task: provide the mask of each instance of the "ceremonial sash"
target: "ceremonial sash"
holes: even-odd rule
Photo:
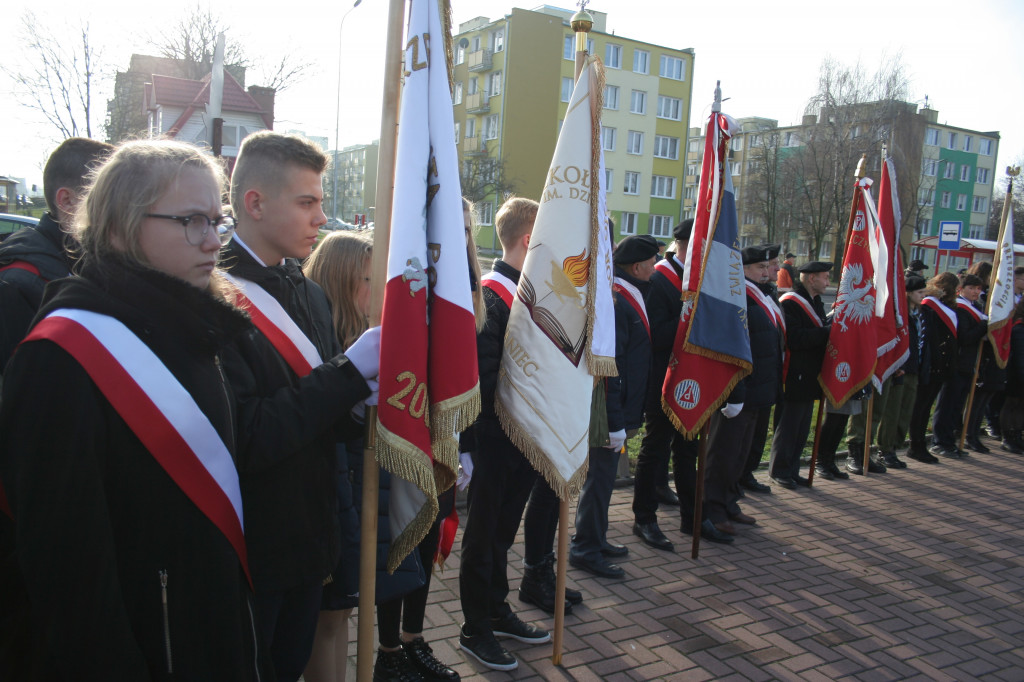
[[[787,374],[790,360],[790,352],[786,343],[786,330],[784,316],[782,312],[771,298],[765,294],[753,283],[747,280],[746,284],[748,296],[754,299],[757,304],[762,308],[773,322],[781,334],[782,342],[783,372],[782,376],[784,381]]]
[[[45,339],[57,344],[75,358],[113,407],[158,463],[197,507],[223,533],[235,550],[251,586],[244,535],[242,503],[238,475],[233,458],[216,430],[188,392],[145,343],[113,317],[78,309],[60,309],[51,313],[35,326],[24,342]]]
[[[802,296],[794,292],[787,292],[779,299],[782,301],[794,301],[800,305],[800,306],[817,327],[822,327],[823,323],[811,304]]]
[[[958,324],[957,317],[954,311],[947,307],[935,297],[930,296],[923,298],[922,305],[929,308],[938,315],[954,336],[957,336],[957,328]]]
[[[303,378],[323,362],[316,348],[276,299],[258,285],[250,281],[224,273],[226,278],[237,288],[236,305],[250,314],[254,324],[263,334],[297,375]]]
[[[972,303],[965,298],[957,296],[957,304],[959,308],[964,310],[970,314],[974,319],[977,322],[988,320],[988,316],[976,309]]]
[[[517,287],[515,283],[508,277],[497,272],[492,271],[482,277],[482,285],[490,289],[499,295],[506,305],[511,308],[515,295]]]
[[[682,291],[682,282],[680,274],[676,270],[667,258],[659,261],[655,264],[655,269],[667,278],[677,290]]]
[[[641,319],[649,337],[651,335],[649,323],[642,295],[636,287],[622,278],[614,277],[613,291],[623,296],[628,303],[635,309]]]
[[[36,276],[40,276],[40,272],[36,266],[26,261],[14,261],[6,265],[0,267],[0,272],[2,272],[11,269],[18,269],[26,271]]]

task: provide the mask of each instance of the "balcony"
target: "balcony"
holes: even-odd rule
[[[492,69],[492,61],[493,51],[489,49],[482,49],[471,53],[467,57],[467,67],[470,72],[480,72]]]
[[[481,90],[476,93],[465,97],[465,104],[467,113],[476,114],[487,113],[490,111],[489,106],[489,97]]]
[[[463,154],[470,156],[482,156],[487,154],[487,149],[486,142],[481,139],[481,137],[473,137],[463,139]]]

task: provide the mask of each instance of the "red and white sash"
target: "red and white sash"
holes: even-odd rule
[[[753,282],[746,280],[747,295],[754,299],[776,326],[784,333],[785,331],[785,325],[784,316],[781,310],[770,297],[763,293]]]
[[[988,320],[988,316],[983,313],[976,308],[974,306],[969,300],[961,296],[957,296],[957,304],[959,308],[964,310],[972,316],[976,322],[979,322]]]
[[[682,284],[681,277],[667,257],[660,260],[655,264],[655,270],[659,272],[669,280],[677,290],[682,291]]]
[[[944,323],[953,335],[957,335],[958,320],[955,312],[946,306],[938,299],[932,296],[927,296],[922,300],[922,305],[931,309]]]
[[[820,318],[809,301],[802,296],[794,292],[787,292],[780,297],[780,301],[793,301],[800,305],[809,318],[813,321],[816,326],[820,327],[824,326]]]
[[[613,284],[613,291],[623,296],[628,303],[635,309],[641,319],[649,337],[651,335],[649,322],[643,298],[639,290],[632,284],[620,277],[615,277]]]
[[[35,326],[24,342],[45,339],[57,344],[71,355],[85,370],[110,403],[159,464],[204,515],[219,528],[236,551],[245,572],[249,578],[240,487],[234,460],[217,431],[189,393],[146,344],[119,321],[109,316],[78,309],[60,309],[51,313]]]
[[[482,285],[490,289],[499,295],[505,304],[511,309],[512,303],[516,294],[517,286],[510,278],[498,272],[492,271],[482,277]]]
[[[255,326],[259,329],[298,376],[304,377],[323,362],[316,348],[276,299],[258,285],[248,280],[224,273],[226,278],[238,289],[236,304],[250,315]]]

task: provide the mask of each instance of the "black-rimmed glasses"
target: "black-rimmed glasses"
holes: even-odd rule
[[[232,238],[235,227],[233,219],[229,216],[218,216],[214,218],[201,213],[193,214],[186,216],[146,213],[146,217],[170,220],[177,222],[184,228],[186,240],[190,245],[197,246],[202,244],[211,227],[216,227],[218,239],[222,245],[226,245]]]

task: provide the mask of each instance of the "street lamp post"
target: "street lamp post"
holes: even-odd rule
[[[336,118],[335,135],[335,146],[333,162],[332,179],[332,217],[338,219],[337,210],[338,206],[337,195],[339,139],[340,125],[341,79],[342,33],[344,22],[348,15],[357,7],[361,4],[362,0],[356,0],[353,4],[343,15],[340,21],[339,28],[339,38],[337,80]]]

